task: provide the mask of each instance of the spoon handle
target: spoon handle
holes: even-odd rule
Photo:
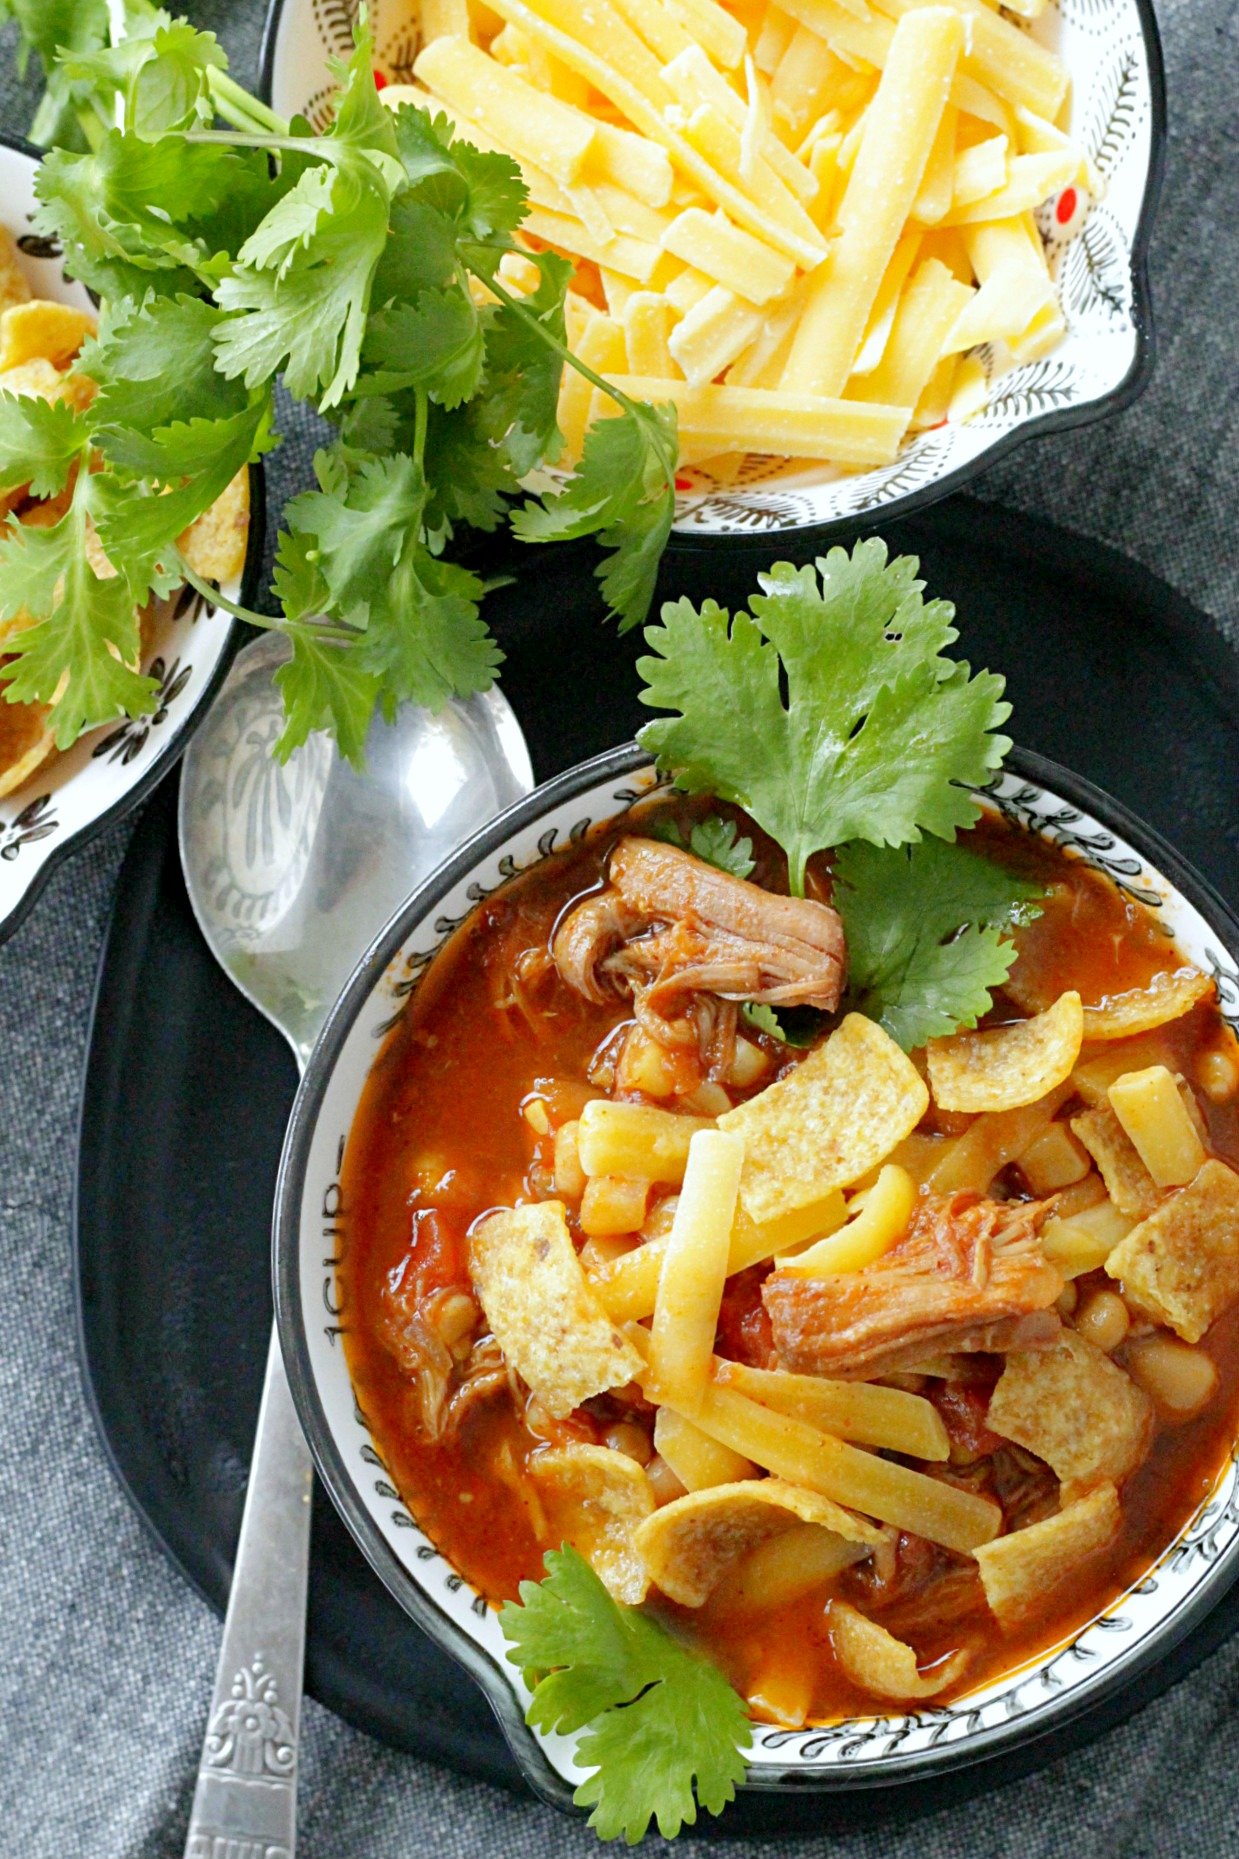
[[[277,1336],[272,1332],[232,1585],[185,1848],[186,1859],[217,1859],[220,1854],[244,1853],[258,1859],[295,1859],[296,1792],[309,1551],[312,1464],[292,1401]]]

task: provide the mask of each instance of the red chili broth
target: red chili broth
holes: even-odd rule
[[[388,1471],[417,1520],[443,1553],[492,1603],[515,1596],[520,1580],[541,1576],[543,1551],[512,1475],[537,1444],[505,1398],[482,1403],[449,1443],[429,1444],[418,1432],[416,1399],[383,1338],[381,1286],[401,1265],[435,1266],[436,1282],[467,1282],[465,1235],[485,1210],[549,1193],[550,1147],[519,1114],[525,1098],[565,1080],[585,1089],[588,1062],[606,1036],[630,1018],[627,1002],[592,1006],[554,979],[539,995],[540,1017],[498,1005],[515,955],[545,943],[568,901],[600,883],[618,829],[610,826],[511,884],[477,910],[435,961],[372,1068],[347,1145],[342,1178],[341,1324],[352,1381]],[[916,1623],[912,1638],[922,1669],[968,1640],[979,1648],[958,1691],[969,1692],[1033,1660],[1106,1610],[1182,1530],[1213,1487],[1239,1432],[1239,1309],[1216,1322],[1203,1344],[1220,1368],[1219,1390],[1200,1418],[1176,1428],[1161,1426],[1145,1464],[1123,1488],[1123,1527],[1117,1542],[1032,1627],[1004,1635],[989,1615],[975,1580],[968,1605]],[[1041,918],[1019,932],[1019,975],[1052,998],[1070,985],[1089,1003],[1142,984],[1181,961],[1155,917],[1081,862],[987,814],[970,840],[973,848],[1050,886]],[[745,1695],[765,1677],[808,1696],[811,1722],[873,1713],[874,1701],[846,1681],[833,1660],[823,1606],[831,1592],[845,1594],[898,1631],[901,1607],[872,1607],[851,1571],[816,1593],[762,1616],[738,1620],[721,1591],[699,1612],[653,1603],[711,1655]],[[1161,1031],[1185,1076],[1191,1078],[1204,1051],[1236,1045],[1211,1003]],[[1239,1110],[1202,1101],[1216,1154],[1239,1165]],[[628,817],[624,830],[640,830],[657,813],[691,826],[695,803],[661,800]],[[745,821],[758,846],[758,880],[780,889],[782,867],[778,852]],[[731,1296],[745,1303],[720,1325],[720,1338],[739,1333],[754,1293],[733,1281]],[[599,1416],[582,1413],[567,1425],[565,1436],[601,1438]],[[1020,1011],[1000,995],[992,1019],[1010,1019]],[[824,894],[829,874],[819,861],[813,878]],[[423,1234],[421,1254],[411,1253],[415,1231]]]

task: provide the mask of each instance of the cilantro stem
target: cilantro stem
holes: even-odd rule
[[[212,67],[208,74],[209,89],[219,115],[239,130],[253,129],[285,137],[290,133],[290,124],[249,93],[228,74]]]
[[[101,145],[108,126],[104,123],[95,109],[85,104],[77,108],[74,113],[90,150],[96,153]]]
[[[282,134],[244,130],[228,131],[195,129],[183,132],[183,138],[187,143],[244,148],[265,149],[274,152],[297,152],[327,161],[338,161],[342,152],[341,147],[334,147],[327,137],[299,138],[287,133]]]
[[[179,563],[184,580],[211,604],[224,610],[233,617],[264,631],[278,632],[291,636],[297,633],[312,633],[314,637],[328,643],[347,647],[353,643],[358,635],[349,629],[331,626],[324,621],[291,620],[285,616],[275,617],[263,614],[232,601],[213,584],[204,580],[181,559]]]
[[[420,472],[423,466],[424,450],[427,431],[429,398],[427,391],[419,386],[415,391],[415,420],[413,454],[414,460]]]
[[[669,454],[657,424],[648,418],[643,403],[634,400],[582,360],[499,282],[497,277],[474,269],[466,263],[466,267],[521,320],[532,329],[575,370],[637,420],[645,431],[663,468],[669,488],[673,487],[677,460]]]

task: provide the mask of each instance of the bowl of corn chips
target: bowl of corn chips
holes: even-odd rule
[[[524,237],[571,259],[567,335],[580,359],[639,399],[676,405],[680,443],[675,534],[680,542],[762,539],[773,530],[850,530],[876,513],[897,515],[955,489],[1025,435],[1066,429],[1118,410],[1141,392],[1153,360],[1146,255],[1162,162],[1166,117],[1157,29],[1149,0],[1023,0],[1001,9],[982,0],[757,0],[605,0],[585,18],[551,0],[385,0],[370,9],[385,102],[429,108],[461,139],[516,159],[530,191]],[[264,54],[264,90],[278,112],[325,124],[333,107],[332,61],[352,49],[352,9],[272,0]],[[572,468],[602,398],[578,375],[561,387],[562,468]],[[501,268],[511,290],[531,287],[517,258]]]
[[[140,668],[156,687],[150,712],[103,725],[61,749],[46,704],[0,700],[0,939],[12,932],[61,857],[132,807],[175,760],[225,672],[236,627],[232,617],[185,587],[140,613]],[[94,308],[86,290],[65,275],[55,243],[31,231],[38,153],[8,137],[0,142],[4,207],[0,227],[0,395],[34,396],[51,404],[88,405],[95,388],[75,362],[97,327]],[[262,551],[261,474],[253,471],[240,476],[179,541],[197,574],[234,596],[259,575]],[[68,493],[40,498],[27,483],[0,493],[5,524],[35,530],[53,528],[63,517]],[[105,580],[112,571],[92,529],[87,534],[86,558],[92,572]],[[19,613],[0,621],[0,655],[24,622]]]

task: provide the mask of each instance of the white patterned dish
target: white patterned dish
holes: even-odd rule
[[[159,705],[149,716],[98,729],[55,758],[0,803],[0,942],[13,933],[58,861],[133,806],[175,762],[196,719],[202,715],[227,665],[236,624],[228,614],[194,596],[181,598],[158,624],[144,670],[159,682]],[[89,307],[87,292],[64,276],[57,247],[30,231],[30,218],[37,204],[33,189],[38,153],[15,139],[0,137],[0,194],[3,222],[19,243],[31,287],[44,296]],[[230,586],[225,593],[248,601],[261,564],[263,532],[262,475],[257,469],[251,474],[251,519],[243,590]]]
[[[686,539],[751,539],[766,546],[771,531],[812,530],[814,542],[869,521],[878,511],[893,518],[958,488],[1027,434],[1065,429],[1122,409],[1141,393],[1153,364],[1153,339],[1146,260],[1166,141],[1162,53],[1151,0],[1051,0],[1032,33],[1059,52],[1072,75],[1069,129],[1105,183],[1104,196],[1093,201],[1079,188],[1068,188],[1038,214],[1069,333],[1049,357],[995,372],[992,351],[980,351],[990,374],[986,406],[965,424],[949,424],[912,437],[892,464],[848,475],[811,463],[751,455],[729,462],[725,475],[705,467],[684,468],[679,475],[675,532]],[[357,0],[270,0],[262,62],[262,92],[280,114],[303,113],[321,127],[333,96],[328,58],[350,50]],[[414,32],[405,31],[378,46],[379,57],[394,77],[408,79],[418,47]]]
[[[631,746],[581,765],[536,792],[478,834],[410,899],[359,965],[315,1048],[293,1110],[277,1188],[275,1251],[277,1319],[294,1396],[321,1475],[371,1565],[415,1620],[466,1667],[482,1686],[532,1787],[562,1806],[582,1776],[574,1764],[572,1739],[537,1735],[524,1724],[525,1693],[505,1653],[495,1613],[424,1534],[398,1496],[355,1398],[340,1342],[349,1319],[335,1271],[349,1232],[339,1181],[344,1147],[367,1075],[385,1035],[439,950],[479,901],[600,821],[619,816],[655,785],[648,756]],[[1177,1645],[1239,1578],[1239,1445],[1214,1489],[1146,1574],[1105,1614],[1043,1658],[951,1705],[794,1731],[755,1726],[748,1787],[799,1792],[895,1784],[990,1758],[1047,1733],[1121,1692],[1138,1703],[1137,1679]],[[1185,955],[1217,979],[1223,1014],[1239,1031],[1239,925],[1204,881],[1115,801],[1055,765],[1017,750],[989,796],[1008,818],[1086,860],[1156,912]]]

